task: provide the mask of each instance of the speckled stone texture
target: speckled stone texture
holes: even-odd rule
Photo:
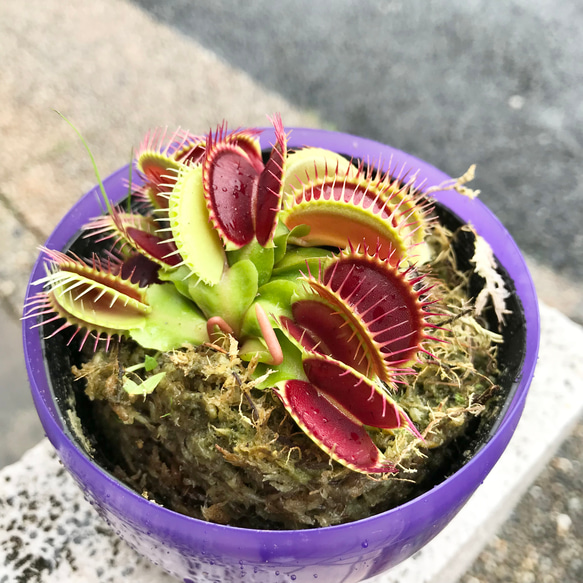
[[[0,583],[117,583],[121,581],[147,583],[169,583],[175,580],[139,556],[117,537],[84,499],[77,485],[61,465],[50,443],[45,440],[32,449],[17,463],[0,471]]]
[[[573,432],[561,447],[556,455],[531,487],[502,528],[481,554],[459,583],[504,583],[508,582],[527,583],[581,583],[583,579],[583,421],[580,421]]]
[[[369,580],[375,583],[453,583],[463,575],[496,532],[579,418],[583,409],[583,362],[578,356],[583,340],[583,329],[555,310],[541,305],[542,338],[539,362],[522,419],[508,448],[485,482],[449,526],[417,554],[388,573]],[[49,443],[45,440],[31,450],[18,462],[0,471],[0,583],[100,583],[105,581],[131,583],[164,583],[173,579],[148,563],[117,538],[84,499],[81,492],[56,459]],[[583,429],[581,425],[541,477],[542,482],[531,488],[511,520],[481,557],[462,583],[563,581],[573,583],[581,581],[581,534],[583,470],[577,456],[583,445]],[[515,571],[522,574],[520,580],[506,575]]]

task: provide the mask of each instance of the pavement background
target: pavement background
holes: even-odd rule
[[[476,188],[482,188],[482,200],[495,211],[527,254],[567,276],[583,280],[583,234],[579,226],[583,215],[583,171],[579,163],[583,149],[583,103],[580,96],[583,83],[583,4],[577,0],[508,0],[500,3],[483,0],[299,0],[289,2],[220,0],[211,2],[203,0],[131,0],[183,34],[195,40],[301,108],[317,112],[324,122],[340,130],[379,140],[421,157],[453,176],[459,176],[472,162],[477,164]]]
[[[499,215],[528,256],[540,297],[578,322],[583,322],[583,236],[579,230],[583,214],[580,157],[583,140],[581,81],[583,7],[574,0],[510,0],[504,3],[452,0],[448,2],[345,0],[279,2],[219,0],[209,3],[196,0],[136,1],[29,0],[25,10],[18,0],[0,2],[0,210],[3,218],[0,229],[0,422],[4,430],[0,443],[0,467],[16,459],[42,436],[28,393],[20,345],[19,318],[29,269],[42,242],[72,202],[96,183],[87,156],[74,133],[52,110],[64,112],[86,136],[104,176],[124,164],[146,130],[158,125],[204,131],[226,118],[232,126],[266,124],[265,114],[280,111],[286,124],[330,127],[378,139],[417,155],[456,176],[473,163],[478,163],[477,187],[482,189],[481,198]],[[522,583],[583,580],[580,555],[583,496],[582,430],[580,425],[463,582],[517,581]]]

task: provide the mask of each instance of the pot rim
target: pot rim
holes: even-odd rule
[[[26,320],[23,324],[24,351],[34,402],[46,433],[66,465],[73,457],[83,476],[104,481],[103,485],[116,491],[121,487],[123,495],[112,496],[111,505],[125,511],[130,504],[148,505],[147,523],[164,531],[170,519],[174,527],[185,532],[198,529],[204,539],[216,534],[224,548],[258,546],[256,542],[246,544],[246,540],[260,538],[260,544],[271,547],[287,539],[292,532],[299,538],[290,549],[294,555],[300,552],[296,545],[301,544],[307,550],[325,532],[338,535],[333,538],[337,541],[352,531],[358,531],[360,537],[381,536],[375,522],[390,522],[393,528],[392,537],[405,527],[422,508],[424,513],[435,514],[435,506],[443,506],[451,497],[452,488],[467,499],[487,475],[502,453],[515,429],[522,411],[537,359],[540,329],[538,306],[534,285],[525,262],[514,240],[494,215],[480,200],[467,198],[453,191],[440,191],[432,194],[433,198],[474,226],[477,232],[488,240],[497,258],[513,280],[523,306],[526,325],[526,347],[518,387],[496,432],[482,448],[456,472],[430,490],[397,507],[360,520],[333,526],[294,530],[274,530],[252,529],[216,524],[183,515],[148,501],[95,464],[89,457],[70,437],[58,421],[43,361],[43,351],[39,329],[33,329]],[[424,186],[438,185],[451,178],[426,162],[392,147],[364,138],[335,131],[290,127],[285,130],[290,133],[289,148],[307,145],[331,149],[346,155],[377,162],[381,153],[384,169],[390,163],[393,168],[419,170],[418,184],[424,180]],[[81,224],[103,210],[97,185],[75,203],[45,242],[46,247],[61,249],[69,244]],[[123,179],[128,174],[126,165],[103,180],[106,190]],[[31,283],[44,275],[40,255],[33,268],[26,294],[31,294]],[[269,147],[275,140],[273,129],[267,127],[260,136],[262,147]]]

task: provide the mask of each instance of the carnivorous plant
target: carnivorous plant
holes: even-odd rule
[[[303,432],[336,461],[357,472],[369,474],[396,472],[395,461],[387,458],[372,441],[367,428],[404,429],[423,439],[412,420],[393,397],[419,357],[434,358],[426,346],[446,314],[430,274],[431,250],[427,242],[433,226],[430,195],[416,184],[415,176],[382,169],[381,161],[349,160],[334,152],[312,147],[288,151],[287,136],[279,116],[272,118],[276,138],[269,153],[261,153],[257,130],[244,129],[228,132],[225,123],[206,135],[196,135],[180,130],[169,136],[159,130],[148,134],[136,153],[134,164],[141,185],[130,184],[132,205],[112,207],[105,195],[108,212],[85,225],[85,236],[110,243],[107,253],[86,258],[45,248],[47,276],[36,282],[44,288],[28,301],[29,317],[44,316],[45,321],[63,321],[54,334],[70,328],[83,344],[110,347],[113,338],[129,337],[148,350],[169,351],[185,345],[218,345],[229,335],[238,341],[239,357],[253,365],[258,387],[275,394]],[[143,385],[127,382],[126,391],[145,394],[155,390],[156,378]]]

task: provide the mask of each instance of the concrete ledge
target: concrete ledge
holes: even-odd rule
[[[81,490],[61,465],[49,441],[45,439],[22,457],[20,461],[0,471],[0,582],[9,583],[20,581],[39,583],[88,583],[124,581],[128,583],[170,583],[176,580],[142,558],[118,538],[83,497]]]
[[[453,583],[463,574],[510,513],[521,496],[569,432],[583,410],[583,393],[579,389],[583,376],[583,363],[576,352],[583,343],[583,329],[555,310],[541,305],[542,335],[540,358],[523,417],[505,454],[474,496],[447,528],[420,552],[388,573],[370,580],[375,583]],[[0,565],[0,582],[27,580],[42,583],[92,583],[123,580],[127,583],[161,583],[174,580],[139,556],[115,536],[86,501],[74,482],[60,465],[48,441],[44,439],[18,462],[0,471],[0,544],[5,560]],[[540,435],[545,435],[545,448],[541,449]]]

